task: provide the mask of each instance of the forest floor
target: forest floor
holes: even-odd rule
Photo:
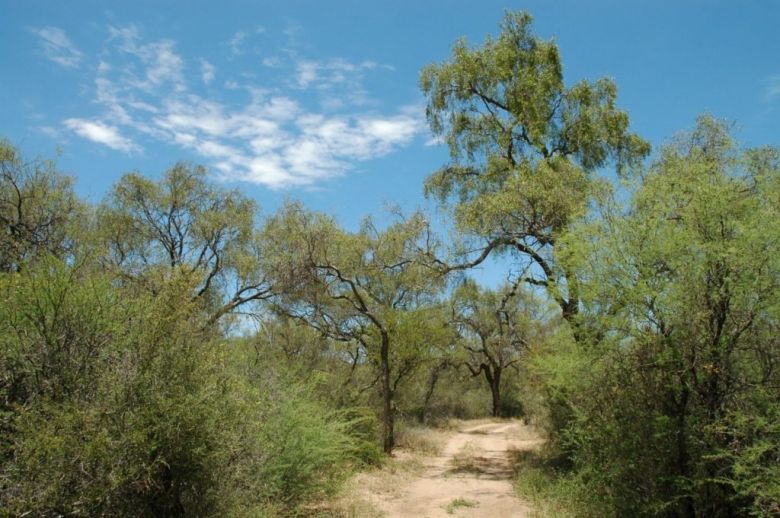
[[[437,454],[421,456],[401,448],[397,449],[395,463],[383,469],[359,475],[353,483],[349,516],[382,516],[388,518],[414,517],[427,518],[456,516],[461,517],[521,517],[530,515],[530,506],[516,496],[513,487],[513,460],[519,452],[536,450],[544,441],[535,430],[519,421],[499,420],[459,421],[455,431],[445,432],[428,431],[438,435],[442,445]]]

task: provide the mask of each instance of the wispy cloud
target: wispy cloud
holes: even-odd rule
[[[187,77],[185,60],[177,52],[175,42],[168,40],[146,42],[136,27],[109,27],[110,38],[97,68],[94,100],[104,111],[97,116],[77,116],[63,121],[64,127],[82,137],[125,153],[141,151],[138,141],[162,142],[189,151],[212,167],[226,180],[258,183],[274,189],[313,184],[324,179],[348,173],[358,163],[382,156],[408,144],[425,130],[420,107],[402,107],[380,114],[375,107],[366,111],[368,95],[363,86],[363,76],[369,72],[390,68],[368,60],[354,63],[344,59],[318,61],[301,59],[294,54],[274,64],[280,68],[278,85],[256,85],[254,76],[238,74],[241,84],[230,78],[221,85],[231,92],[231,102],[225,102],[212,90],[208,97],[194,93],[190,86],[192,80],[209,84],[215,79],[216,66],[202,59]],[[248,101],[236,104],[235,97],[242,90],[248,94]],[[325,96],[332,98],[331,104],[321,111],[311,109],[313,92],[314,106],[326,107]],[[245,36],[234,38],[238,49]],[[294,72],[292,83],[284,79]]]
[[[208,85],[214,78],[216,70],[215,66],[209,62],[205,60],[201,59],[201,75],[203,83]]]
[[[333,85],[344,84],[362,78],[362,71],[375,69],[380,66],[373,61],[366,60],[356,64],[340,58],[325,61],[299,60],[297,63],[297,77],[298,85],[302,88],[306,88],[315,83],[320,87],[329,87]],[[386,65],[382,65],[383,68],[393,68]]]
[[[153,119],[154,126],[165,132],[167,140],[191,150],[208,159],[224,178],[262,184],[272,188],[306,185],[347,172],[358,162],[382,156],[410,142],[421,130],[422,122],[410,108],[390,116],[373,114],[346,116],[327,116],[306,111],[292,98],[281,96],[270,97],[258,96],[240,109],[231,109],[220,103],[204,99],[196,95],[189,95],[183,99],[169,99],[165,104],[162,115]]]
[[[379,69],[394,70],[392,66],[380,64],[370,60],[354,63],[342,58],[333,59],[320,61],[301,59],[295,60],[296,84],[297,88],[304,89],[315,89],[319,95],[321,104],[325,109],[334,110],[342,108],[347,105],[362,106],[371,104],[371,99],[364,87],[365,73]]]
[[[175,43],[170,40],[161,40],[157,42],[144,44],[139,41],[139,31],[134,25],[121,28],[110,26],[109,31],[110,35],[119,42],[118,49],[122,52],[138,59],[143,68],[143,76],[136,76],[131,69],[125,71],[126,75],[138,88],[148,91],[152,91],[165,84],[170,85],[179,90],[184,90],[183,65],[183,60],[175,51]]]
[[[771,76],[767,80],[767,84],[762,95],[764,102],[769,102],[780,96],[780,74]]]
[[[32,32],[39,37],[42,50],[46,57],[61,66],[68,68],[77,68],[82,61],[83,55],[62,29],[50,26],[32,29]]]
[[[36,130],[40,133],[49,137],[56,140],[63,140],[63,136],[58,128],[51,126],[47,125],[37,126]]]
[[[107,146],[113,149],[129,153],[141,150],[132,140],[122,136],[118,128],[103,123],[99,121],[93,121],[84,119],[73,118],[64,120],[64,125],[78,135],[93,141]]]
[[[233,35],[229,41],[228,40],[228,45],[231,51],[234,55],[238,55],[242,53],[242,44],[247,37],[247,33],[243,31],[236,31]]]

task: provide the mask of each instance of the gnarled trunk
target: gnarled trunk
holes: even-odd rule
[[[383,449],[385,453],[391,453],[394,446],[394,420],[392,400],[393,395],[390,378],[389,353],[389,337],[386,331],[381,331],[381,337],[380,356],[382,380],[383,414],[382,418],[383,422]]]
[[[492,401],[492,417],[500,417],[501,400],[500,393],[500,384],[502,372],[500,368],[494,368],[492,373],[490,367],[486,366],[483,369],[491,391]]]

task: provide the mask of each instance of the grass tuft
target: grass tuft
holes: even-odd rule
[[[587,489],[583,482],[574,475],[568,472],[562,471],[551,465],[539,450],[516,450],[511,452],[513,468],[515,475],[515,492],[522,499],[530,503],[532,510],[531,516],[538,518],[552,518],[601,517],[608,515],[595,510],[603,509]]]
[[[479,501],[469,500],[459,497],[454,499],[447,505],[445,509],[448,514],[454,514],[458,508],[473,508],[479,506]]]

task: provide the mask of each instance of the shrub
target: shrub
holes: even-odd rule
[[[284,384],[269,394],[264,395],[262,414],[257,416],[261,423],[259,431],[265,459],[260,471],[265,497],[283,504],[285,508],[294,509],[304,503],[333,493],[351,471],[351,467],[363,457],[379,456],[379,450],[376,444],[354,434],[360,427],[361,418],[349,419],[343,413],[331,410],[314,397],[312,386],[303,384]],[[377,452],[366,455],[366,450]]]
[[[0,468],[0,509],[13,516],[28,513],[40,516],[76,515],[195,516],[257,516],[294,513],[312,499],[330,493],[358,461],[379,455],[367,445],[365,419],[333,411],[313,396],[312,386],[279,381],[262,389],[231,368],[230,350],[203,327],[203,315],[182,296],[190,291],[187,277],[174,277],[151,295],[122,288],[100,274],[55,261],[23,273],[0,278],[2,356],[3,446]]]

